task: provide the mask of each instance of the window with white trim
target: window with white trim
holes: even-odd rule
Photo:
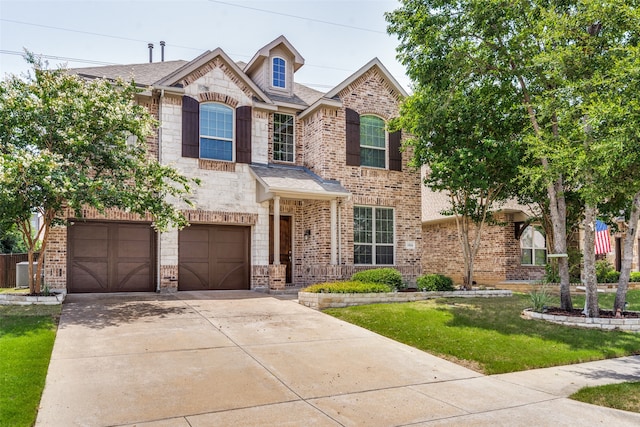
[[[361,206],[354,206],[354,263],[359,264],[382,265],[394,265],[394,210],[391,208],[380,208]]]
[[[520,237],[521,257],[521,264],[529,266],[542,266],[546,265],[547,250],[546,249],[546,240],[541,228],[536,226],[527,226]]]
[[[386,168],[386,139],[385,124],[384,120],[376,116],[370,115],[362,115],[360,118],[360,150],[361,166],[367,166],[381,168]]]
[[[200,108],[200,158],[228,161],[233,161],[233,155],[234,151],[233,144],[233,109],[224,105],[216,103],[201,103]]]
[[[274,124],[273,135],[273,157],[274,161],[294,162],[294,116],[286,114],[274,113],[273,126]]]
[[[273,87],[280,88],[286,88],[286,62],[283,58],[275,57],[272,61],[272,83]]]

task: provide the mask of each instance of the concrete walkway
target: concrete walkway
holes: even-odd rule
[[[187,292],[174,295],[138,294],[70,295],[65,302],[36,426],[144,426],[148,427],[251,426],[275,426],[528,425],[594,425],[639,426],[640,415],[574,402],[565,397],[583,386],[640,379],[640,356],[488,377],[289,301],[251,292]]]

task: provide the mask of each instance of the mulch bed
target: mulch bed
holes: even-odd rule
[[[561,316],[580,317],[584,317],[586,316],[582,313],[582,309],[574,309],[570,311],[558,308],[552,307],[547,309],[545,313],[548,314]],[[611,310],[603,310],[601,309],[599,313],[599,318],[615,318],[615,313]],[[623,318],[640,318],[640,312],[632,311],[625,311],[621,313]]]

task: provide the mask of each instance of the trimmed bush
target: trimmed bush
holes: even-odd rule
[[[385,284],[359,281],[344,281],[340,282],[335,282],[315,284],[301,290],[302,292],[321,293],[378,293],[391,292],[393,289],[389,286]]]
[[[604,284],[605,283],[617,283],[619,279],[620,273],[620,272],[614,270],[606,273],[605,280]]]
[[[380,283],[388,285],[392,290],[402,288],[403,284],[400,272],[392,268],[379,268],[377,269],[373,269],[361,271],[356,273],[351,276],[351,280],[355,281],[371,283]]]
[[[455,290],[452,279],[447,276],[439,274],[429,274],[421,276],[417,280],[417,285],[418,289],[425,291],[451,291]]]
[[[640,272],[630,272],[630,276],[629,281],[632,282],[640,282]]]
[[[614,281],[614,276],[617,273],[612,265],[606,260],[600,260],[595,263],[596,275],[598,283],[612,283],[618,281],[616,276]]]

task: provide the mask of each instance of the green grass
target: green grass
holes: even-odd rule
[[[640,352],[640,334],[617,331],[606,331],[572,328],[541,321],[520,319],[520,312],[531,304],[527,295],[516,295],[505,298],[443,299],[394,304],[380,304],[325,310],[328,314],[361,326],[388,337],[487,374],[503,373],[624,356]],[[631,295],[629,301],[637,296]]]
[[[640,382],[627,382],[629,383],[614,384],[595,387],[588,387],[582,389],[570,396],[572,399],[591,404],[640,413]]]
[[[634,311],[640,311],[640,290],[629,290],[627,293],[626,302],[628,302],[627,310]],[[604,293],[599,293],[598,298],[599,308],[606,310],[612,310],[615,298],[615,292],[608,292]],[[575,308],[583,308],[584,306],[585,297],[584,293],[572,293],[572,303]]]
[[[56,332],[57,319],[60,313],[61,306],[29,305],[31,306],[0,306],[0,418],[2,425],[11,426],[30,426],[34,424],[45,380]]]

